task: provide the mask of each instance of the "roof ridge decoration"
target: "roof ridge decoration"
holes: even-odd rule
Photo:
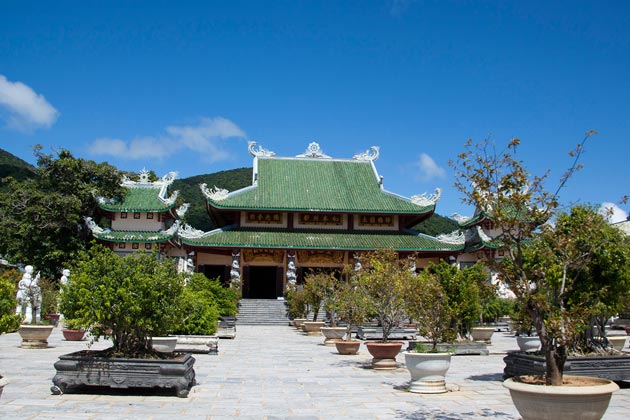
[[[259,145],[257,149],[256,147],[257,143],[254,141],[248,141],[248,150],[251,155],[255,157],[270,157],[275,156],[275,152],[264,149],[263,147]]]
[[[211,189],[208,188],[206,183],[200,184],[200,188],[205,197],[214,201],[220,201],[226,199],[229,193],[228,189],[218,188],[215,186]]]
[[[183,204],[175,210],[176,213],[179,218],[183,218],[190,206],[190,203],[185,203]]]
[[[411,196],[411,201],[415,204],[421,206],[428,206],[435,205],[439,199],[441,195],[441,188],[436,188],[434,194],[428,195],[425,193],[418,195]]]
[[[170,197],[166,197],[168,186],[170,186],[177,177],[177,172],[173,171],[169,172],[160,179],[156,181],[150,181],[149,178],[150,173],[144,168],[139,172],[139,181],[134,181],[125,175],[122,176],[121,186],[128,188],[159,188],[158,199],[168,206],[174,204],[179,194],[179,191],[174,191]],[[100,204],[108,204],[107,199],[98,197],[98,199]],[[109,203],[112,203],[111,198]]]
[[[331,157],[323,153],[322,149],[318,143],[313,141],[308,146],[306,150],[303,154],[296,155],[296,157],[301,158],[314,158],[331,159]]]
[[[482,241],[488,243],[492,241],[492,238],[488,236],[482,228],[480,225],[476,226],[478,235]]]
[[[105,229],[101,227],[90,217],[84,217],[84,220],[87,226],[93,233],[100,234],[106,234],[112,231],[109,228]]]
[[[465,236],[460,230],[456,230],[452,232],[447,234],[441,234],[436,237],[439,241],[450,244],[459,245],[465,244]]]
[[[377,159],[378,160],[380,147],[378,146],[372,146],[367,150],[359,154],[354,155],[353,158],[354,160],[365,161],[373,161]]]
[[[190,225],[186,224],[185,224],[179,228],[178,233],[179,236],[187,239],[191,239],[200,238],[202,237],[207,233],[203,231],[195,228]]]

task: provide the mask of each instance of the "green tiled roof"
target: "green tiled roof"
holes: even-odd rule
[[[147,188],[128,188],[125,196],[122,202],[111,202],[104,200],[99,200],[99,207],[105,211],[114,212],[166,212],[175,206],[175,200],[169,205],[159,198],[160,188],[145,187]]]
[[[231,226],[211,231],[200,237],[192,239],[181,237],[183,244],[194,246],[236,247],[273,248],[322,249],[353,250],[392,249],[402,251],[457,251],[463,249],[463,244],[457,245],[442,242],[433,237],[409,230],[402,233],[372,232],[361,233],[356,231],[309,230],[283,231],[270,229],[236,228]]]
[[[159,243],[167,241],[173,237],[173,233],[167,233],[163,231],[158,232],[136,231],[104,231],[99,233],[92,231],[94,237],[100,240],[111,242],[130,242],[153,243]]]
[[[484,212],[478,212],[472,217],[464,221],[458,223],[461,228],[466,229],[471,228],[480,223],[484,221],[489,216]]]
[[[220,200],[207,199],[211,205],[220,209],[303,211],[408,214],[423,214],[435,210],[435,204],[422,205],[414,204],[411,200],[383,190],[380,187],[372,161],[349,160],[257,157],[257,185],[230,193],[227,198]]]

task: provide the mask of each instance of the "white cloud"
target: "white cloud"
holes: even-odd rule
[[[159,137],[142,137],[127,141],[119,139],[103,138],[95,140],[89,148],[90,153],[94,155],[107,155],[128,160],[140,160],[148,158],[162,159],[180,150],[185,149],[195,152],[206,162],[211,163],[227,159],[230,155],[224,148],[224,140],[232,138],[245,138],[247,134],[231,121],[222,117],[202,118],[198,125],[178,126],[170,126],[166,128],[167,136]]]
[[[446,177],[446,173],[445,169],[436,164],[436,163],[429,155],[425,153],[421,153],[418,160],[416,164],[419,170],[418,179],[422,181],[429,181],[435,179],[441,179]]]
[[[0,107],[4,108],[7,112],[7,125],[14,129],[22,131],[29,132],[37,128],[48,128],[54,124],[60,114],[51,104],[47,102],[44,96],[35,92],[32,88],[20,82],[12,82],[7,80],[5,76],[0,75]]]
[[[614,203],[610,202],[603,202],[599,210],[600,213],[607,217],[610,223],[615,223],[627,220],[629,214]]]

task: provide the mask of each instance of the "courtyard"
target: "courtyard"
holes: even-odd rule
[[[238,325],[235,339],[220,339],[218,354],[195,354],[196,383],[187,398],[178,398],[168,391],[142,392],[123,390],[97,394],[84,391],[57,396],[50,393],[51,380],[55,372],[53,365],[59,355],[87,348],[88,341],[72,342],[63,340],[60,327],[54,329],[47,349],[29,350],[20,348],[21,339],[17,333],[0,335],[0,370],[10,381],[0,398],[0,417],[18,419],[164,419],[170,418],[203,419],[409,419],[520,419],[507,391],[502,385],[503,357],[507,351],[517,349],[515,337],[509,332],[495,332],[487,356],[455,356],[446,377],[449,393],[436,395],[418,395],[406,391],[409,375],[403,363],[405,357],[398,355],[399,368],[392,371],[376,371],[368,367],[371,357],[363,345],[356,356],[340,356],[334,347],[324,346],[322,336],[307,336],[288,326],[262,326]],[[630,411],[630,387],[622,385],[621,390],[614,394],[604,420],[626,420]],[[93,348],[108,348],[109,342],[94,343]]]

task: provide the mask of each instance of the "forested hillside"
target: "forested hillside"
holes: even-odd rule
[[[205,199],[199,187],[200,184],[206,183],[209,188],[215,187],[222,188],[232,191],[252,185],[252,168],[240,168],[236,169],[181,179],[174,181],[172,188],[175,190],[180,190],[180,201],[190,203],[190,207],[185,217],[185,222],[196,228],[204,231],[208,231],[216,228],[211,222],[206,210]],[[436,236],[442,233],[449,233],[457,229],[458,225],[454,220],[435,214],[433,216],[413,228],[421,232],[432,236]]]
[[[23,160],[8,152],[0,148],[0,179],[8,176],[12,176],[16,179],[21,180],[25,179],[34,175],[34,167]]]

